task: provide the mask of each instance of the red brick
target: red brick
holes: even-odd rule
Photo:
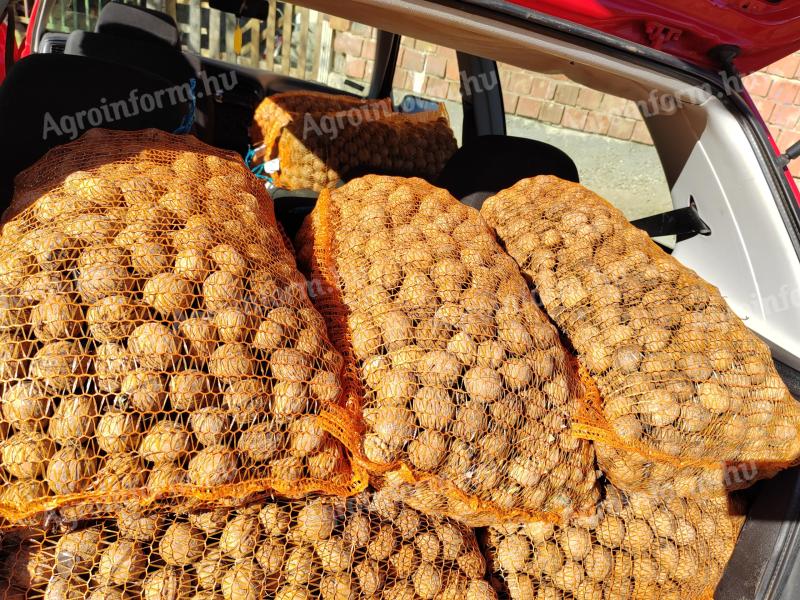
[[[502,92],[505,114],[514,114],[517,112],[517,108],[519,99],[520,99],[518,95],[508,91],[504,89]]]
[[[349,57],[359,57],[361,54],[363,42],[364,40],[348,32],[340,32],[335,35],[333,47],[335,51],[346,55]]]
[[[445,76],[448,80],[455,81],[460,81],[460,74],[457,59],[455,58],[448,58],[447,61]]]
[[[783,130],[772,134],[776,137],[776,142],[780,150],[783,151],[787,150],[792,144],[800,140],[800,131]],[[800,161],[795,160],[790,163],[789,168],[791,174],[796,177],[800,176]]]
[[[562,126],[572,129],[579,130],[583,130],[587,119],[588,114],[587,110],[571,106],[565,108],[561,122]]]
[[[569,83],[558,83],[555,92],[554,99],[557,103],[573,106],[576,104],[580,90],[579,86]]]
[[[438,46],[435,55],[443,58],[447,60],[452,59],[456,60],[456,50],[442,46]]]
[[[590,112],[587,117],[587,119],[583,130],[590,133],[602,134],[603,135],[607,134],[610,124],[611,118],[607,114],[596,112]]]
[[[448,82],[442,79],[434,78],[430,76],[426,77],[425,90],[425,94],[430,97],[441,99],[447,98],[448,92]]]
[[[401,88],[405,86],[406,78],[408,71],[397,66],[394,76],[392,86],[394,88]]]
[[[365,40],[362,50],[362,56],[369,59],[374,59],[375,55],[376,45],[376,41],[369,39],[371,40]]]
[[[752,97],[767,97],[772,83],[772,78],[765,73],[757,72],[749,75],[744,78],[745,87]]]
[[[448,82],[448,94],[447,99],[453,101],[458,102],[462,101],[460,90],[460,84],[452,81]]]
[[[414,77],[413,73],[407,71],[405,80],[403,88],[410,91],[415,90]]]
[[[348,31],[350,27],[350,21],[346,19],[338,17],[330,16],[329,19],[329,23],[332,29],[339,31]]]
[[[797,123],[800,116],[800,107],[792,105],[776,105],[769,120],[769,123],[780,127],[793,128]]]
[[[774,133],[778,135],[773,134],[776,139],[776,143],[781,151],[784,151],[800,139],[800,131],[788,130],[780,130]]]
[[[505,88],[515,93],[522,95],[526,95],[530,94],[532,82],[532,77],[523,73],[512,73],[509,83]]]
[[[762,118],[767,122],[769,122],[772,112],[775,107],[775,103],[768,99],[755,98],[754,102]]]
[[[437,50],[437,45],[427,42],[420,40],[415,40],[414,46],[416,49],[426,53],[435,53]]]
[[[359,58],[347,58],[346,62],[345,71],[346,75],[349,77],[360,79],[364,78],[366,66],[366,60]]]
[[[635,123],[632,135],[630,139],[631,141],[643,144],[652,145],[653,143],[652,138],[648,129],[644,121],[639,120]]]
[[[771,74],[789,78],[794,77],[800,65],[800,56],[796,54],[792,54],[768,66],[765,70]]]
[[[641,113],[638,107],[634,101],[627,100],[623,112],[623,117],[630,118],[636,120],[640,120],[642,117]]]
[[[609,94],[605,94],[601,103],[600,109],[613,115],[622,115],[625,109],[626,99],[614,96]]]
[[[435,55],[428,55],[425,64],[425,72],[430,75],[442,78],[445,76],[446,66],[446,59]]]
[[[372,27],[368,26],[368,25],[356,22],[351,22],[350,31],[354,34],[360,36],[364,38],[371,38],[373,34]]]
[[[545,100],[550,100],[554,97],[556,85],[551,79],[542,77],[535,77],[534,76],[530,94],[535,98]]]
[[[599,108],[604,93],[583,86],[580,90],[577,103],[580,107],[592,110]]]
[[[516,114],[522,117],[531,118],[535,119],[541,117],[543,102],[526,96],[527,97],[521,97],[516,107]]]
[[[564,111],[564,107],[556,103],[548,102],[543,105],[539,115],[539,119],[545,122],[555,124],[560,124]]]
[[[784,80],[776,80],[770,89],[769,98],[779,104],[793,104],[800,90],[800,83],[794,81]]]
[[[513,72],[511,69],[500,69],[499,74],[500,72],[500,83],[503,88],[507,88],[510,84],[511,79]]]
[[[612,117],[610,126],[608,132],[608,136],[625,140],[630,140],[635,125],[635,121],[621,117]]]
[[[402,66],[412,71],[420,72],[423,71],[425,62],[425,56],[423,53],[407,48],[403,52]]]

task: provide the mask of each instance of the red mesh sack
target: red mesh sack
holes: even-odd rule
[[[538,522],[488,528],[485,537],[485,552],[494,583],[503,596],[516,600],[569,600],[710,600],[732,553],[745,518],[744,502],[732,496],[707,499],[656,498],[642,494],[625,494],[609,485],[606,497],[593,517],[573,520],[561,526]]]
[[[594,459],[590,445],[573,437],[569,429],[580,385],[574,368],[554,328],[538,308],[515,264],[501,249],[477,213],[421,179],[366,176],[333,191],[324,191],[297,236],[298,259],[310,269],[315,303],[326,318],[333,342],[346,356],[345,382],[351,396],[350,410],[363,425],[361,435],[356,428],[337,434],[371,471],[385,475],[385,484],[403,487],[405,501],[436,514],[444,514],[475,525],[516,518],[560,518],[563,512],[591,509],[596,498]]]
[[[627,490],[649,490],[656,494],[663,486],[680,495],[717,493],[746,486],[798,461],[800,454],[800,409],[775,370],[768,347],[744,326],[716,289],[660,249],[644,232],[633,227],[617,209],[584,187],[553,177],[527,179],[487,200],[480,212],[534,285],[548,314],[572,343],[582,364],[600,392],[576,421],[577,435],[595,440],[599,464],[615,485]]]
[[[227,600],[257,600],[265,597],[280,600],[354,600],[358,598],[466,600],[496,600],[497,596],[485,577],[485,563],[472,530],[449,520],[427,516],[376,494],[364,493],[348,500],[329,497],[312,497],[302,501],[265,501],[233,510],[218,510],[185,514],[121,512],[118,518],[72,524],[67,530],[28,531],[24,536],[5,540],[0,548],[0,593],[5,598],[82,598],[99,599],[140,597],[146,600],[222,599]]]
[[[264,145],[263,155],[267,161],[277,156],[277,143],[284,129],[293,121],[303,121],[306,115],[312,115],[318,119],[321,115],[356,109],[372,110],[387,114],[394,110],[390,98],[375,100],[330,93],[306,91],[293,91],[274,94],[264,99],[256,109],[251,130],[251,140],[254,145]]]
[[[315,490],[349,494],[367,484],[349,468],[342,446],[323,429],[318,413],[340,401],[342,357],[329,345],[323,320],[308,299],[305,283],[277,227],[269,196],[237,156],[213,149],[192,138],[149,130],[137,133],[97,131],[49,152],[42,160],[18,176],[11,214],[0,239],[0,357],[1,427],[0,515],[12,520],[67,504],[118,502],[134,496],[144,503],[167,495],[212,502],[268,489],[294,497]]]

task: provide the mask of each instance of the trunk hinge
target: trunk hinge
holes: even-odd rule
[[[740,74],[734,62],[741,52],[741,47],[730,44],[724,44],[713,47],[707,54],[720,65],[728,76],[740,77]]]

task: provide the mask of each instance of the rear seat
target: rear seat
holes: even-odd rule
[[[94,127],[123,130],[154,128],[172,132],[181,126],[190,108],[186,102],[163,103],[162,108],[131,99],[132,91],[140,101],[166,88],[172,83],[157,74],[123,65],[110,68],[107,62],[80,56],[53,54],[36,54],[23,58],[14,65],[0,89],[0,139],[3,143],[0,159],[0,209],[4,210],[11,198],[14,176],[41,158],[49,149],[77,138],[85,131]],[[125,101],[126,110],[116,103]]]
[[[95,32],[74,31],[69,34],[65,50],[66,54],[93,58],[117,65],[128,65],[156,74],[171,83],[166,87],[182,86],[195,79],[196,105],[194,131],[199,138],[213,144],[213,99],[202,94],[202,84],[199,74],[201,67],[199,57],[185,55],[181,50],[180,35],[174,20],[166,14],[153,10],[116,3],[110,3],[103,8],[99,16]]]

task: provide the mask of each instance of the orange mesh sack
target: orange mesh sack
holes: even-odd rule
[[[334,113],[311,113],[300,119],[296,119],[285,128],[278,143],[278,155],[281,170],[275,184],[288,189],[307,189],[319,190],[333,187],[344,177],[353,172],[391,173],[397,175],[413,175],[433,180],[458,147],[443,105],[437,111],[410,114],[388,113],[379,106]]]
[[[293,91],[274,94],[264,99],[256,109],[251,134],[252,144],[264,144],[264,157],[268,160],[277,157],[277,142],[286,126],[295,121],[304,121],[306,115],[311,115],[318,119],[321,115],[356,109],[379,111],[384,114],[392,113],[393,109],[391,98],[377,100],[354,97],[340,94],[306,91]]]
[[[465,207],[446,192],[418,179],[368,176],[323,194],[298,235],[299,258],[310,266],[316,302],[328,322],[332,340],[346,356],[345,383],[352,396],[352,408],[363,420],[363,436],[345,432],[339,436],[374,472],[386,474],[388,484],[414,484],[418,492],[403,496],[420,508],[478,525],[514,518],[558,518],[566,511],[587,509],[596,501],[594,458],[590,445],[571,436],[569,426],[580,383],[554,328],[537,307],[513,260],[504,254],[475,210]]]
[[[562,526],[534,522],[489,528],[484,539],[487,561],[494,576],[494,583],[503,596],[516,600],[688,600],[697,599],[710,600],[733,550],[744,520],[744,506],[740,500],[725,496],[709,499],[660,499],[640,494],[627,495],[612,487],[607,487],[607,496],[594,517],[574,520]]]
[[[643,231],[634,228],[616,208],[582,186],[552,177],[539,177],[522,181],[488,200],[480,211],[535,286],[548,313],[569,338],[603,398],[588,406],[577,430],[581,436],[595,440],[600,465],[615,485],[630,491],[668,486],[679,495],[716,492],[743,487],[797,461],[800,454],[800,409],[775,370],[769,350],[728,307],[718,290],[658,248]]]
[[[303,278],[282,239],[266,192],[235,155],[222,153],[190,138],[149,131],[136,133],[94,132],[52,151],[17,178],[13,211],[22,211],[4,225],[0,246],[0,364],[2,396],[0,515],[12,519],[68,503],[117,501],[134,496],[148,501],[166,494],[212,501],[267,489],[294,496],[313,490],[347,493],[366,482],[355,481],[340,446],[322,428],[317,413],[340,398],[342,359],[327,340],[324,322],[308,298]]]
[[[117,519],[78,524],[65,532],[47,531],[4,542],[0,559],[0,594],[5,598],[84,598],[97,599],[141,597],[145,600],[257,600],[270,597],[278,600],[435,599],[448,600],[496,600],[497,596],[485,577],[485,563],[472,530],[449,520],[430,517],[374,494],[362,494],[347,500],[323,496],[295,502],[271,501],[236,509],[178,514],[122,512]]]

